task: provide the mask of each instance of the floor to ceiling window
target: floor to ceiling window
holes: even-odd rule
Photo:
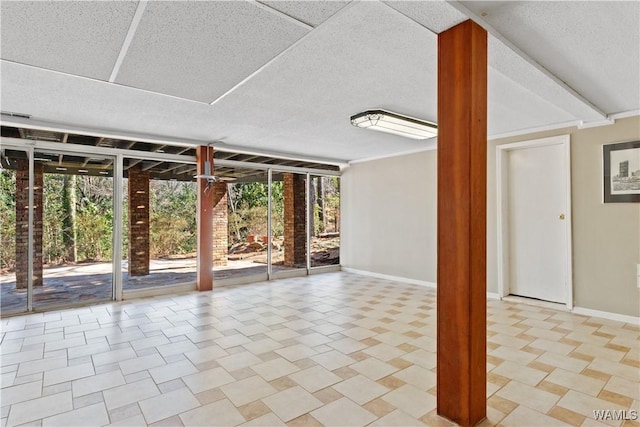
[[[0,259],[1,315],[173,292],[195,288],[197,249],[195,148],[37,130],[3,127],[0,149]],[[216,158],[210,190],[214,192],[213,259],[214,287],[306,274],[322,267],[334,267],[339,264],[339,170],[335,167],[302,161],[224,152],[221,159]]]

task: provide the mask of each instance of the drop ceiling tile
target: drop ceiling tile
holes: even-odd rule
[[[437,118],[437,36],[380,2],[353,2],[331,19],[313,31],[300,42],[230,94],[213,105],[214,113],[228,127],[212,134],[212,138],[239,145],[258,146],[264,149],[288,152],[304,152],[309,155],[326,156],[343,159],[355,159],[418,149],[429,145],[430,141],[418,141],[352,127],[349,119],[351,115],[370,109],[382,108],[432,121]],[[249,124],[245,117],[252,117]]]
[[[599,111],[572,94],[545,73],[533,66],[522,57],[496,38],[490,35],[488,39],[488,65],[507,78],[534,93],[559,108],[586,122],[601,120],[605,118]]]
[[[314,27],[320,24],[344,7],[349,1],[313,1],[259,1],[262,3],[285,14]]]
[[[507,2],[463,1],[464,5],[484,20],[533,59],[601,109],[610,114],[640,109],[640,30],[640,1],[623,2],[578,1],[574,2],[557,1],[543,2],[533,1]]]
[[[306,34],[307,30],[248,2],[234,1],[214,1],[210,2],[149,2],[116,80],[117,83],[192,100],[211,102],[248,76]]]
[[[488,134],[490,138],[502,134],[538,128],[551,125],[572,122],[576,124],[578,120],[575,116],[559,108],[552,103],[542,98],[534,92],[504,76],[493,68],[489,68],[488,81]]]
[[[444,1],[392,1],[383,2],[387,5],[417,22],[437,34],[462,22],[468,19],[468,17]]]
[[[109,78],[129,28],[137,6],[135,1],[112,2],[58,1],[53,2],[31,1],[1,1],[0,6],[0,24],[1,55],[2,59],[82,76],[105,80]]]

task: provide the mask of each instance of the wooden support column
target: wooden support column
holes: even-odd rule
[[[197,183],[197,273],[196,283],[199,291],[204,291],[211,290],[213,286],[213,228],[214,196],[213,185],[207,182],[207,180],[198,178]],[[200,146],[196,148],[197,168],[197,175],[202,175],[206,173],[213,174],[213,148],[206,146]],[[210,162],[211,170],[205,171],[206,160]]]
[[[463,426],[472,426],[486,418],[486,169],[487,135],[487,32],[473,21],[468,20],[439,34],[438,39],[438,178],[437,343],[437,413]]]

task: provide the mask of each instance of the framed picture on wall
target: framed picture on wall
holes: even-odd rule
[[[616,143],[603,145],[603,173],[604,203],[640,203],[640,141],[631,141],[633,142]]]

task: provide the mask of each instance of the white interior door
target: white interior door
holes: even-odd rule
[[[568,162],[565,145],[561,144],[555,144],[521,148],[507,151],[506,155],[507,177],[508,263],[508,285],[511,294],[564,304],[567,300],[568,244],[568,201],[567,186]]]

